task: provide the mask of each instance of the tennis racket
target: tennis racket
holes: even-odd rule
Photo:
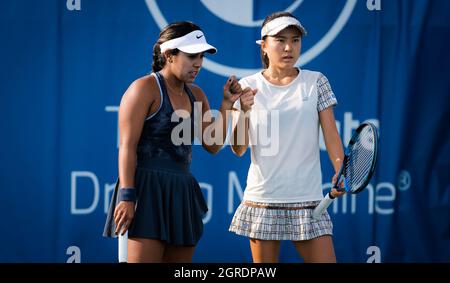
[[[127,248],[128,250],[128,231],[126,231],[125,234],[119,233],[118,240],[118,259],[119,263],[127,263],[128,259]]]
[[[364,122],[358,126],[349,143],[346,150],[342,166],[333,187],[334,188],[339,191],[345,191],[354,194],[361,192],[368,184],[374,172],[377,160],[378,140],[378,132],[376,127],[370,122]],[[313,218],[317,220],[333,201],[334,199],[331,195],[331,189],[330,191],[313,211]],[[341,182],[344,182],[344,188],[340,187]]]

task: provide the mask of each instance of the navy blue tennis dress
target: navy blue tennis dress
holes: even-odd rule
[[[146,119],[137,148],[137,163],[135,175],[135,187],[137,195],[136,207],[134,217],[128,231],[128,237],[148,238],[161,240],[170,245],[192,246],[197,244],[203,232],[203,224],[202,219],[208,209],[198,183],[189,170],[192,156],[193,127],[194,97],[189,88],[185,84],[185,90],[189,97],[192,111],[190,116],[191,130],[191,144],[174,145],[171,139],[171,131],[181,122],[172,122],[171,117],[174,111],[167,93],[163,76],[158,73],[154,73],[160,88],[161,98],[161,105],[157,111]],[[116,206],[119,186],[118,181],[112,197],[103,234],[107,237],[115,237],[114,211]]]

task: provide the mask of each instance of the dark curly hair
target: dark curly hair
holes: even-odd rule
[[[157,72],[161,70],[166,64],[166,60],[164,56],[161,52],[160,45],[165,42],[172,39],[176,38],[181,37],[193,31],[198,30],[202,30],[198,26],[191,22],[185,21],[181,22],[176,22],[171,24],[167,26],[160,32],[159,37],[153,48],[153,61],[152,66],[153,72]],[[179,50],[176,49],[171,50],[171,54],[174,55],[178,54]]]

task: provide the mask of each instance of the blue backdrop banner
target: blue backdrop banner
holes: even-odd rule
[[[48,0],[44,1],[2,1],[0,12],[0,92],[3,107],[0,113],[1,151],[0,175],[1,193],[0,214],[3,218],[0,236],[0,262],[117,262],[117,239],[102,238],[103,226],[117,176],[118,130],[117,116],[120,99],[131,82],[151,71],[152,49],[162,27],[173,21],[189,20],[201,26],[209,42],[218,48],[217,55],[206,55],[197,83],[205,92],[213,109],[218,109],[222,98],[222,88],[229,75],[241,77],[261,70],[259,46],[254,43],[259,38],[261,23],[265,16],[275,11],[289,11],[298,17],[309,33],[302,41],[302,54],[297,64],[300,68],[322,72],[329,80],[339,103],[334,112],[343,143],[347,144],[354,129],[363,121],[370,120],[379,127],[380,143],[377,170],[367,189],[359,195],[347,195],[337,200],[328,209],[334,224],[334,242],[338,262],[450,262],[450,142],[448,124],[450,120],[450,68],[448,51],[450,47],[450,2],[446,0],[281,0],[277,1],[247,0],[216,1],[212,0],[132,0]],[[228,227],[243,194],[250,157],[248,152],[241,158],[234,156],[228,146],[213,156],[197,145],[193,147],[192,172],[199,182],[209,208],[204,220],[205,230],[194,255],[194,262],[252,262],[248,239],[229,232]],[[333,171],[321,138],[321,158],[324,194],[330,188]],[[280,262],[297,262],[301,260],[290,242],[282,242]]]

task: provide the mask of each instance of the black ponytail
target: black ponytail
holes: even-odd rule
[[[162,56],[160,47],[161,43],[159,41],[154,45],[153,50],[153,59],[152,68],[153,72],[156,72],[161,71],[165,64],[165,59],[163,55]]]

